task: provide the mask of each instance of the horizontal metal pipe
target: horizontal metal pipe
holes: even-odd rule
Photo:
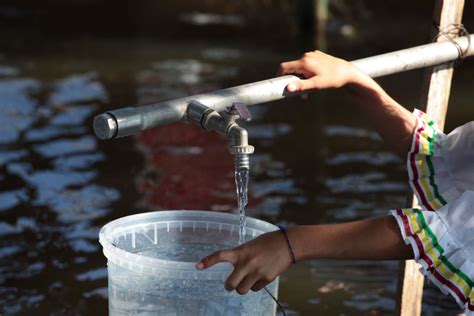
[[[109,111],[94,118],[94,130],[99,139],[107,139],[135,134],[146,129],[185,120],[187,108],[191,100],[196,100],[214,109],[219,112],[223,111],[234,102],[241,102],[249,105],[253,105],[277,100],[298,94],[287,92],[285,88],[290,82],[300,79],[296,76],[289,75],[220,90],[157,103],[138,107],[130,107]],[[420,68],[441,64],[459,59],[459,51],[451,41],[433,43],[352,61],[357,67],[373,78]],[[455,40],[463,51],[467,50],[466,56],[474,56],[474,35],[455,38]],[[468,37],[472,43],[468,50]]]
[[[379,77],[402,72],[441,64],[459,59],[459,52],[455,45],[449,41],[444,42],[437,42],[414,47],[358,60],[352,61],[353,64],[373,78]],[[469,36],[460,37],[454,40],[458,43],[460,49],[464,52],[466,57],[474,55],[474,34]],[[471,45],[469,47],[469,42],[468,38],[470,38]]]

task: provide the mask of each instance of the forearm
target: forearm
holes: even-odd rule
[[[288,235],[297,261],[301,261],[313,259],[356,259],[379,260],[388,260],[409,259],[413,258],[413,253],[411,247],[405,244],[402,238],[395,219],[391,216],[379,217],[353,222],[339,224],[298,226],[288,230]]]
[[[411,145],[413,131],[416,125],[416,117],[393,99],[372,79],[364,74],[361,73],[356,76],[353,82],[347,85],[350,92],[355,96],[360,108],[367,116],[383,139],[387,146],[396,153],[404,160]]]

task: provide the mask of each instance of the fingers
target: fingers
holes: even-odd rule
[[[278,70],[277,75],[294,74],[301,75],[306,78],[311,76],[311,72],[309,72],[304,66],[306,65],[300,60],[294,60],[296,61],[292,61],[281,63]]]
[[[225,285],[226,290],[231,291],[235,290],[239,285],[246,275],[246,271],[242,268],[237,266],[226,280]]]
[[[300,84],[297,80],[297,82],[294,82],[287,85],[287,87],[286,87],[289,92],[295,92],[300,91]]]
[[[264,280],[260,280],[254,284],[251,288],[252,291],[256,292],[262,289],[269,283],[271,283]]]
[[[255,292],[256,292],[262,289],[267,285],[275,279],[264,275],[252,274],[248,274],[236,285],[233,278],[228,285],[226,282],[226,289],[231,290],[235,289],[239,294],[243,295],[247,294],[250,289]]]
[[[301,80],[293,82],[289,84],[288,83],[287,90],[290,92],[296,92],[310,90],[319,88],[319,78],[316,76],[309,79]]]
[[[306,53],[298,60],[281,63],[278,73],[281,75],[286,74],[296,74],[302,75],[302,80],[296,81],[289,84],[286,88],[288,92],[299,92],[314,89],[319,89],[340,88],[348,83],[356,80],[358,73],[355,66],[346,61],[323,53],[318,51],[315,51]]]
[[[242,295],[247,294],[251,287],[255,286],[254,285],[258,280],[259,276],[254,274],[250,275],[250,274],[246,276],[238,285],[236,289],[237,292]]]
[[[226,261],[232,263],[234,266],[236,262],[236,256],[234,250],[230,249],[228,249],[224,250],[218,251],[202,259],[198,262],[196,264],[196,268],[200,270],[208,268],[220,262],[222,262]]]
[[[299,69],[300,62],[299,60],[295,60],[295,61],[284,62],[280,64],[278,71],[278,75],[290,74],[295,73],[297,69]]]

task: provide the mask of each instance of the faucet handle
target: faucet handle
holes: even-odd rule
[[[230,113],[236,113],[239,117],[239,119],[241,119],[245,121],[250,121],[252,118],[251,113],[250,113],[246,104],[239,102],[234,102],[228,111]]]

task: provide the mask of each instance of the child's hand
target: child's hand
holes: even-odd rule
[[[258,291],[274,280],[274,279],[288,268],[292,262],[291,257],[284,235],[279,230],[261,235],[255,239],[250,241],[235,248],[218,251],[199,261],[196,265],[196,269],[206,269],[220,262],[227,261],[234,265],[234,270],[225,282],[225,286],[228,291],[236,290],[241,295],[246,294],[249,290]]]
[[[304,54],[302,58],[298,60],[281,63],[278,72],[279,75],[292,74],[299,75],[306,78],[289,84],[286,89],[290,92],[293,92],[317,89],[339,88],[349,83],[355,82],[365,75],[355,66],[349,62],[329,55],[319,51],[312,51]]]

